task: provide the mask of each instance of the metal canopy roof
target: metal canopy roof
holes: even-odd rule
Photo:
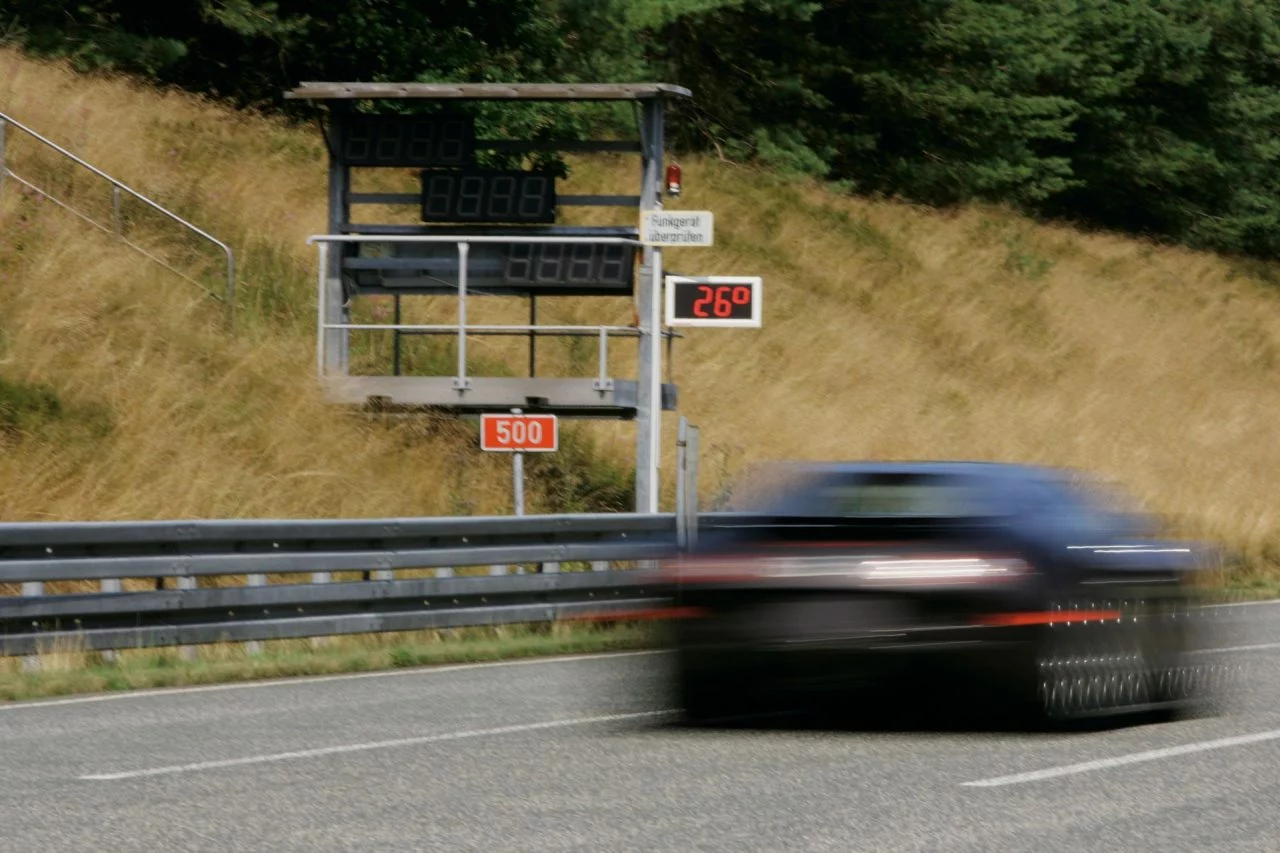
[[[286,99],[331,100],[384,99],[521,100],[641,100],[662,97],[692,97],[689,89],[671,84],[657,83],[607,84],[501,83],[433,83],[301,82],[298,87],[284,93]]]

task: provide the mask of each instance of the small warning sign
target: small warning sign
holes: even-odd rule
[[[642,243],[649,245],[681,247],[708,247],[713,245],[714,217],[711,211],[670,211],[655,210],[641,212],[640,239]]]

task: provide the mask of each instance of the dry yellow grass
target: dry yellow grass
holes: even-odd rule
[[[742,465],[771,458],[957,458],[1014,460],[1085,467],[1121,481],[1184,534],[1213,537],[1243,554],[1256,573],[1280,568],[1279,447],[1270,422],[1280,407],[1280,268],[1031,222],[1006,211],[975,206],[946,214],[897,203],[861,200],[707,159],[688,159],[683,207],[716,211],[717,247],[667,252],[667,267],[688,274],[759,274],[765,277],[765,327],[762,331],[690,330],[676,348],[674,372],[685,414],[704,429],[703,498],[708,503]],[[326,409],[312,384],[313,255],[304,238],[324,229],[323,159],[316,131],[109,79],[87,78],[0,50],[0,107],[100,166],[174,206],[235,246],[244,261],[239,325],[233,338],[219,328],[217,305],[60,213],[41,210],[9,188],[0,196],[0,293],[5,302],[0,377],[48,383],[70,403],[108,411],[112,428],[102,436],[23,440],[0,451],[0,519],[55,519],[262,516],[365,516],[508,511],[508,467],[475,451],[471,428],[461,424],[374,424]],[[627,300],[557,300],[544,306],[542,320],[567,322],[631,322]],[[574,182],[628,192],[635,161],[575,160]],[[630,425],[595,423],[581,427],[611,457],[626,463],[634,445]],[[476,358],[522,371],[523,341],[477,343]],[[595,353],[547,345],[539,371],[564,372]],[[496,300],[477,307],[472,320],[524,319],[520,300]],[[635,349],[619,345],[612,362],[614,375],[631,375]],[[411,318],[447,317],[447,303],[422,301]],[[674,418],[666,418],[664,447],[674,445]],[[672,496],[667,452],[665,500]]]

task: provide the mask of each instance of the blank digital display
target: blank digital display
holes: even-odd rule
[[[608,295],[629,294],[633,291],[637,246],[623,243],[485,243],[473,243],[468,254],[468,291],[474,294],[524,295],[529,294],[582,295],[593,294]],[[344,251],[343,266],[353,286],[365,292],[455,293],[459,284],[459,260],[456,245],[449,243],[367,243],[352,244]]]
[[[506,284],[585,286],[589,285],[618,286],[631,283],[635,247],[624,244],[583,244],[528,243],[524,244],[512,244],[508,247],[503,279]]]
[[[464,166],[473,162],[475,140],[474,119],[469,117],[424,117],[393,115],[354,115],[345,120],[342,147],[342,160],[346,166],[387,167]]]
[[[547,172],[468,170],[445,171],[423,170],[422,175],[422,218],[424,222],[545,223],[554,222],[556,201],[554,174]]]

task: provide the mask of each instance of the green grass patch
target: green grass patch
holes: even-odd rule
[[[114,659],[101,653],[61,650],[38,656],[38,664],[24,670],[21,660],[0,658],[0,700],[23,700],[54,696],[225,683],[289,677],[365,672],[436,665],[655,648],[660,634],[651,623],[588,624],[560,623],[458,629],[266,642],[256,655],[239,643],[196,647],[188,655],[174,648],[119,652]]]

